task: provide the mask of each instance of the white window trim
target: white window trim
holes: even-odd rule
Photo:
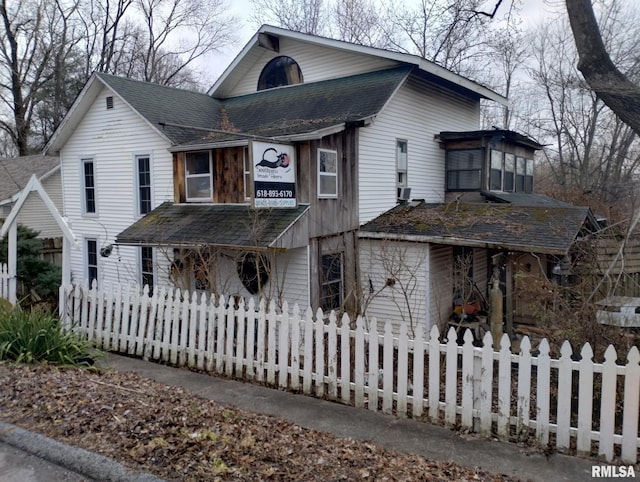
[[[339,181],[338,177],[339,165],[339,160],[337,150],[325,149],[317,149],[317,195],[319,199],[337,199],[339,191]],[[336,172],[334,173],[320,172],[320,156],[322,152],[327,152],[335,154],[336,160]],[[336,190],[336,194],[327,194],[321,193],[321,177],[331,177],[335,178]]]
[[[89,274],[89,250],[88,243],[91,241],[95,242],[96,248],[96,278],[97,286],[100,286],[100,273],[101,269],[99,260],[100,254],[99,241],[97,237],[83,237],[83,249],[84,253],[83,268],[84,274],[83,276],[91,289],[91,282]]]
[[[209,174],[195,174],[189,175],[187,172],[187,157],[185,152],[184,161],[185,187],[185,197],[187,202],[213,202],[214,191],[213,186],[213,170],[212,155],[211,151],[193,151],[193,153],[198,152],[207,152],[209,160]],[[207,198],[197,197],[199,198],[190,198],[188,195],[188,179],[206,177],[204,176],[209,176],[209,188],[211,196]]]
[[[397,193],[399,194],[401,188],[408,188],[408,165],[409,161],[408,156],[408,140],[404,139],[396,138],[396,181]],[[406,151],[405,156],[406,154],[404,169],[400,169],[399,162],[400,159],[399,154],[399,147],[400,143],[404,143]],[[399,174],[401,173],[405,174],[403,175],[404,181],[402,182],[399,181]]]
[[[140,194],[139,171],[138,158],[149,158],[150,186],[150,199],[151,203],[150,210],[153,210],[155,206],[154,199],[154,182],[153,159],[150,153],[139,153],[133,155],[134,194],[135,206],[135,210],[134,212],[135,216],[140,217],[144,216],[140,209],[140,203],[141,199]]]
[[[95,156],[85,156],[80,158],[79,171],[81,190],[81,208],[83,216],[92,217],[97,217],[98,212],[97,178]],[[93,173],[94,187],[93,185],[95,211],[91,212],[88,211],[87,202],[87,188],[84,168],[85,164],[91,162],[93,166]]]
[[[141,290],[144,286],[143,281],[142,258],[142,250],[143,246],[139,246],[141,247],[137,251],[137,255],[138,277],[139,283]],[[152,250],[152,270],[153,286],[155,290],[157,280],[156,262],[157,258],[157,250],[152,247],[150,247]]]

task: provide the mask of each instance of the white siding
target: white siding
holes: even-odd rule
[[[60,152],[63,187],[64,212],[79,239],[88,238],[97,238],[99,249],[113,243],[116,235],[136,220],[134,159],[136,154],[149,154],[151,158],[153,181],[153,208],[164,201],[173,199],[172,168],[172,156],[167,150],[169,143],[161,137],[138,115],[114,96],[114,108],[107,111],[105,98],[112,93],[104,88],[97,97],[85,116]],[[104,287],[117,282],[139,282],[139,266],[138,247],[115,247],[109,258],[99,257],[99,284]],[[82,215],[83,201],[81,163],[82,158],[94,158],[97,214],[93,215]],[[81,248],[72,250],[71,257],[72,276],[74,281],[86,279],[86,267],[84,259],[84,247],[81,242]]]
[[[479,104],[440,88],[412,80],[400,89],[370,127],[359,129],[359,194],[360,222],[364,223],[396,205],[396,139],[408,140],[408,165],[407,186],[411,188],[411,199],[424,199],[429,202],[442,202],[444,198],[444,152],[433,137],[442,131],[453,131],[474,130],[479,128]]]
[[[302,72],[304,82],[306,83],[348,76],[394,66],[397,62],[361,54],[340,51],[330,48],[297,41],[280,37],[280,52],[263,49],[263,53],[255,59],[255,63],[251,66],[230,92],[225,93],[229,96],[241,95],[256,92],[259,76],[265,65],[273,58],[280,56],[289,56],[297,62]]]
[[[27,198],[23,207],[18,216],[18,223],[27,226],[32,229],[39,232],[38,238],[49,238],[62,236],[62,232],[37,192],[31,192]],[[51,199],[58,210],[62,213],[62,188],[60,171],[57,171],[41,183],[43,187]]]
[[[399,332],[399,325],[406,321],[414,332],[425,329],[426,324],[426,304],[425,306],[427,267],[429,245],[385,240],[364,240],[360,241],[360,261],[364,308],[367,321],[377,320],[379,329],[383,329],[386,320],[391,320],[395,332]]]

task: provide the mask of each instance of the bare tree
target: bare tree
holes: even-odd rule
[[[257,27],[264,23],[271,23],[287,29],[308,34],[321,35],[325,35],[326,20],[327,14],[323,0],[251,0],[253,12],[251,19]]]

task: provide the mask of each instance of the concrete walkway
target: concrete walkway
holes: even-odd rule
[[[420,455],[434,461],[452,461],[465,467],[481,469],[526,480],[550,482],[591,480],[591,467],[600,463],[579,458],[556,454],[547,457],[542,453],[511,444],[474,438],[464,438],[450,430],[414,420],[398,418],[340,404],[232,380],[206,375],[131,358],[109,354],[100,364],[118,371],[130,371],[165,384],[181,387],[201,397],[232,405],[245,410],[277,416],[306,428],[329,432],[341,437],[372,441],[384,447],[402,452]]]

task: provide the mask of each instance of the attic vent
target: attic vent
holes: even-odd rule
[[[113,109],[113,98],[112,96],[108,96],[107,98],[106,96],[106,108],[109,109]]]

